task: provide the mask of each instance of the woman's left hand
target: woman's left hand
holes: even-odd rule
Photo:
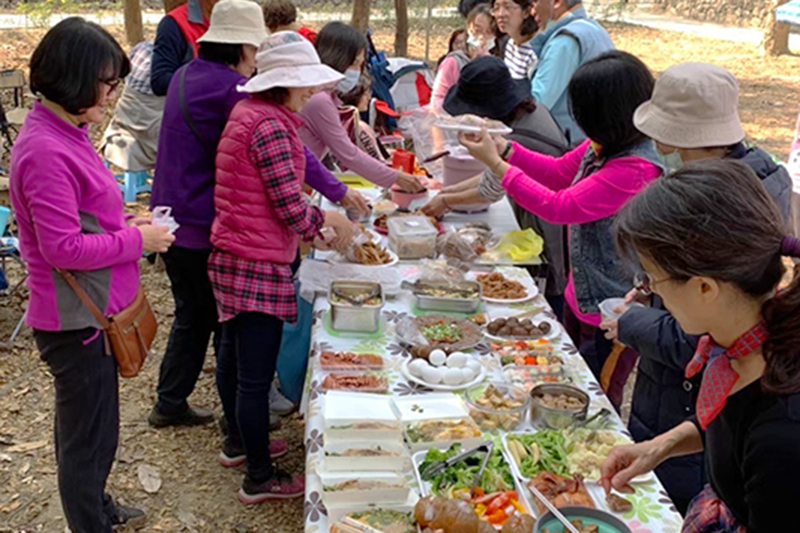
[[[365,197],[353,189],[348,188],[346,194],[339,202],[341,206],[347,209],[355,209],[361,217],[369,216],[371,209],[368,202]]]
[[[145,225],[148,225],[152,223],[151,217],[134,217],[127,220],[128,227],[137,227]]]
[[[498,165],[502,160],[499,154],[496,143],[492,136],[490,136],[484,127],[480,133],[476,134],[459,133],[459,141],[469,152],[474,158],[484,163],[491,169]]]

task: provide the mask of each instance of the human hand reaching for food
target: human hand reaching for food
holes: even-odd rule
[[[324,241],[330,247],[338,249],[346,247],[352,240],[354,228],[353,224],[343,215],[336,211],[325,211],[325,217],[324,228],[330,228],[335,231],[335,235],[331,238]]]
[[[339,202],[342,207],[349,210],[355,210],[361,217],[365,217],[369,215],[371,210],[370,206],[366,198],[358,192],[351,188],[348,188],[344,196]]]
[[[601,467],[601,476],[599,483],[608,494],[613,490],[625,493],[633,493],[634,489],[630,485],[630,481],[636,477],[650,472],[656,468],[663,460],[658,452],[658,448],[653,441],[647,441],[636,444],[619,446],[612,449]]]
[[[422,192],[425,188],[416,176],[400,171],[395,184],[400,191],[413,193]]]
[[[429,200],[420,210],[427,216],[432,217],[438,217],[445,214],[451,210],[447,200],[447,194],[443,193],[440,193]]]

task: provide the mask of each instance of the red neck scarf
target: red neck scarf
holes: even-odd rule
[[[704,431],[724,408],[728,397],[739,377],[731,364],[731,360],[743,357],[761,348],[768,337],[765,322],[759,323],[739,337],[730,348],[712,357],[712,350],[716,346],[708,335],[704,336],[700,339],[695,355],[686,367],[685,374],[687,379],[694,377],[705,368],[696,407],[697,419]]]

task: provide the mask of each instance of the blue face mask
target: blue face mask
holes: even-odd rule
[[[669,154],[661,154],[659,151],[659,157],[666,168],[667,172],[673,172],[681,168],[684,163],[680,154],[678,150],[677,150]]]
[[[357,84],[359,80],[361,74],[361,70],[346,70],[344,74],[345,78],[340,81],[337,85],[337,89],[341,94],[345,94],[351,91]]]

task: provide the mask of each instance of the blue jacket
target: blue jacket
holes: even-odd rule
[[[684,369],[693,356],[699,337],[686,335],[672,315],[664,308],[660,299],[655,298],[651,307],[631,307],[619,320],[619,341],[637,352],[640,357],[637,379],[635,384],[629,428],[636,441],[648,440],[676,426],[694,413],[700,379],[700,375],[691,380],[684,379]],[[740,143],[729,152],[728,158],[742,161],[754,170],[771,196],[776,200],[785,221],[790,221],[792,182],[787,170],[763,150]],[[680,510],[701,490],[705,480],[701,453],[697,455],[670,461],[656,472]]]
[[[614,45],[605,29],[592,19],[588,17],[584,8],[580,7],[564,15],[560,20],[550,22],[543,32],[535,37],[532,44],[540,59],[532,81],[532,94],[535,100],[546,102],[555,119],[566,135],[572,146],[576,146],[586,139],[585,135],[575,123],[571,115],[567,87],[572,76],[580,66],[603,53],[615,49]],[[577,43],[577,50],[572,47],[565,47],[565,39]]]

